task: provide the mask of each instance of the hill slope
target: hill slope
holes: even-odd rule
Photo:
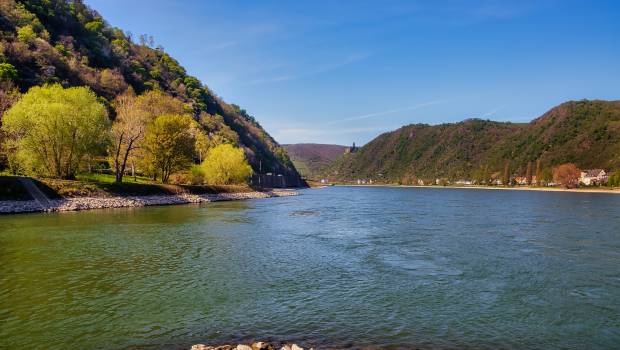
[[[348,147],[339,145],[323,144],[304,143],[302,144],[286,144],[282,145],[286,150],[296,167],[302,175],[308,178],[313,178],[320,173],[320,170],[340,156],[344,154]]]
[[[529,162],[535,163],[540,159],[541,166],[547,168],[566,162],[573,162],[582,168],[620,169],[620,101],[570,101],[554,108],[540,117],[527,124],[517,124],[474,119],[452,124],[444,124],[433,126],[421,124],[405,126],[395,131],[382,134],[361,148],[358,152],[344,155],[329,165],[323,174],[339,180],[354,180],[360,178],[368,178],[381,181],[410,183],[417,179],[430,180],[441,178],[456,180],[473,178],[483,171],[486,177],[501,171],[508,163],[511,173],[523,175]]]
[[[148,90],[159,90],[182,100],[190,106],[196,118],[205,116],[211,120],[209,133],[219,133],[243,146],[252,165],[256,170],[261,161],[263,169],[297,175],[296,171],[286,152],[246,111],[235,105],[227,104],[196,78],[189,75],[183,67],[160,47],[154,47],[153,39],[146,36],[140,36],[137,44],[131,34],[109,26],[97,12],[83,4],[82,0],[1,0],[0,5],[0,83],[0,116],[10,103],[12,98],[7,92],[14,86],[23,93],[33,86],[49,83],[60,83],[64,86],[88,86],[98,95],[103,103],[109,107],[113,98],[131,86],[138,94]],[[113,110],[108,108],[113,119]]]

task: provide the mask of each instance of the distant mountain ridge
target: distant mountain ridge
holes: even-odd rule
[[[529,123],[520,124],[476,119],[470,119],[457,123],[435,125],[413,124],[380,135],[354,153],[342,155],[323,170],[322,175],[337,180],[372,179],[380,181],[410,183],[422,180],[429,182],[439,178],[455,180],[479,177],[488,178],[508,167],[511,174],[524,174],[528,165],[539,163],[541,167],[548,168],[570,161],[583,169],[591,168],[620,169],[620,101],[582,100],[563,103]]]
[[[329,164],[347,151],[350,148],[346,146],[327,144],[305,143],[298,144],[284,144],[282,145],[286,150],[292,161],[303,176],[310,178],[316,177],[320,172],[322,168]]]

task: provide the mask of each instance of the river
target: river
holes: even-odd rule
[[[196,343],[233,343],[240,340],[285,339],[307,346],[340,347],[523,349],[613,349],[620,345],[620,196],[612,194],[413,188],[331,188],[302,191],[302,196],[207,204],[0,216],[0,349],[185,349]]]

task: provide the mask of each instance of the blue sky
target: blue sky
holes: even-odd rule
[[[474,117],[504,121],[525,122],[537,117],[553,106],[570,99],[620,99],[620,1],[294,1],[86,0],[112,24],[134,34],[149,34],[195,76],[228,102],[236,103],[246,109],[281,143],[312,142],[346,144],[364,144],[379,134],[407,124],[453,122]]]

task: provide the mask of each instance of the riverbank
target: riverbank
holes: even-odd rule
[[[244,344],[232,345],[227,345],[211,346],[203,344],[196,344],[191,347],[191,350],[305,350],[296,344],[288,344],[284,343],[280,344],[265,342],[255,342],[248,345]]]
[[[486,186],[444,186],[434,185],[428,186],[406,185],[384,184],[373,184],[371,185],[367,184],[363,185],[351,184],[339,184],[335,186],[352,187],[379,187],[402,188],[430,188],[453,189],[466,189],[489,190],[500,190],[523,191],[535,191],[554,192],[589,193],[605,193],[620,194],[620,188],[611,189],[609,188],[579,188],[569,189],[558,187],[529,187],[525,186],[519,187],[518,186],[512,187]]]
[[[6,200],[0,201],[0,214],[10,214],[34,212],[53,212],[97,209],[131,207],[139,207],[161,205],[194,204],[222,201],[255,199],[275,197],[295,196],[299,193],[293,190],[279,189],[271,190],[229,193],[207,194],[177,194],[134,196],[90,197],[78,197],[55,199],[50,199],[47,204],[36,200]]]

